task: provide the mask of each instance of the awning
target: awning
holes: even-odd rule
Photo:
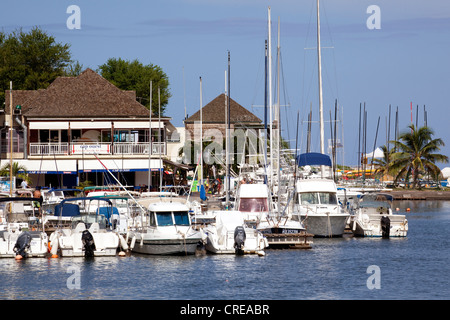
[[[196,167],[193,167],[188,165],[175,162],[172,161],[167,159],[163,159],[163,162],[166,164],[170,165],[174,167],[179,168],[186,170],[191,170]]]
[[[331,159],[328,155],[319,153],[304,153],[297,156],[297,160],[298,166],[315,165],[321,165],[332,166]]]
[[[13,159],[13,162],[17,162],[21,166],[25,167],[29,174],[77,174],[77,160],[58,159],[56,160],[33,160]],[[7,160],[2,160],[1,163],[3,165],[10,162]]]
[[[151,159],[149,164],[149,159],[100,159],[100,161],[96,159],[90,159],[86,160],[78,160],[78,172],[106,172],[105,166],[110,172],[125,172],[144,171],[148,171],[150,166],[151,171],[157,171],[162,169],[161,161],[158,159]]]

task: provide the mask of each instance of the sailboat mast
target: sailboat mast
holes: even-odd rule
[[[229,206],[229,187],[228,183],[229,169],[229,153],[228,126],[228,106],[227,102],[228,98],[227,85],[227,72],[225,69],[225,77],[224,81],[225,93],[225,102],[224,100],[225,108],[225,123],[226,143],[226,147],[225,145],[226,150],[225,154],[226,160],[225,158],[226,164],[226,172],[224,184],[225,184],[226,206],[227,210]]]
[[[272,65],[271,42],[271,16],[270,5],[268,8],[268,79],[269,91],[268,89],[269,97],[269,114],[270,148],[270,163],[269,167],[270,185],[271,186],[273,185],[272,181],[273,155],[273,135],[272,131],[273,129],[272,106],[273,102],[272,93]]]
[[[319,4],[319,0],[317,0],[317,45],[318,67],[318,73],[319,95],[319,109],[320,131],[320,152],[324,155],[324,130],[323,107],[322,84],[321,50],[320,33],[320,23]],[[324,167],[322,164],[321,168],[322,178],[324,174]]]
[[[200,169],[200,184],[202,187],[203,183],[203,155],[202,136],[203,132],[202,127],[202,79],[200,76]]]
[[[10,141],[10,174],[9,172],[10,178],[10,197],[12,197],[13,193],[13,110],[12,91],[12,81],[10,81],[10,129],[10,133],[9,137]]]
[[[277,158],[276,165],[276,169],[278,181],[278,193],[279,195],[281,183],[280,165],[281,141],[281,123],[280,118],[281,120],[280,113],[280,61],[281,57],[280,46],[280,19],[278,16],[278,32],[277,55],[277,102],[275,114],[275,119],[277,124],[276,133],[276,144],[277,142],[276,150]],[[278,196],[278,214],[280,214],[280,197]]]

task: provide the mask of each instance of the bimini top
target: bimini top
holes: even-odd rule
[[[331,159],[328,155],[320,153],[304,153],[297,156],[297,162],[298,166],[315,165],[321,165],[332,166]]]

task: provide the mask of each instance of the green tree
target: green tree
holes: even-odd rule
[[[382,150],[383,154],[383,158],[374,158],[372,159],[372,163],[375,167],[375,175],[379,175],[382,177],[386,175],[392,175],[394,174],[393,169],[390,164],[392,154],[394,149],[388,150],[388,146],[384,145],[379,148]]]
[[[21,165],[20,166],[18,162],[13,162],[12,170],[12,174],[13,176],[23,180],[27,181],[28,185],[30,185],[32,181],[30,177],[27,172],[27,168],[25,166]],[[0,176],[9,176],[10,174],[10,162],[8,162],[3,165],[0,169]]]
[[[34,27],[29,33],[25,32],[20,29],[7,34],[0,32],[0,104],[3,105],[5,98],[5,89],[9,89],[9,81],[13,81],[13,89],[30,90],[35,90],[45,88],[59,76],[64,75],[64,70],[71,61],[70,45],[55,42],[54,37],[50,36],[38,27]]]
[[[435,152],[440,150],[440,147],[445,145],[441,138],[431,139],[434,133],[432,129],[426,126],[417,128],[412,124],[408,128],[410,129],[399,136],[398,140],[393,141],[398,152],[393,153],[391,158],[390,167],[397,172],[395,183],[401,177],[405,177],[405,182],[407,182],[412,175],[413,181],[412,188],[416,188],[420,174],[428,173],[436,176],[440,173],[440,169],[436,165],[437,162],[448,163],[448,157],[444,155]]]
[[[106,79],[122,90],[132,90],[136,91],[136,97],[137,101],[149,108],[150,102],[150,81],[152,81],[152,111],[154,114],[158,114],[158,86],[160,90],[161,115],[163,115],[171,95],[169,89],[169,82],[168,77],[163,71],[161,67],[152,64],[144,65],[136,59],[132,61],[124,60],[120,58],[109,58],[105,64],[99,66],[98,72]]]

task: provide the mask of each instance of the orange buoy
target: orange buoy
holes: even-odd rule
[[[406,211],[409,212],[410,210],[410,208],[406,208]]]
[[[15,256],[16,261],[17,260],[21,260],[23,257],[19,254]]]
[[[50,257],[53,258],[58,258],[58,255],[56,254],[54,254]]]

